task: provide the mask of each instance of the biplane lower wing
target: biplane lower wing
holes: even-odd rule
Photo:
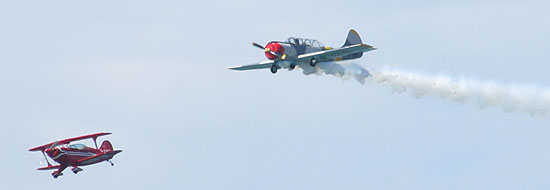
[[[115,155],[123,151],[121,150],[113,150],[115,151],[111,151],[104,153],[100,154],[90,157],[84,158],[80,160],[78,160],[79,165],[87,165],[99,162],[108,160],[112,158]]]
[[[59,165],[50,165],[52,166],[40,167],[42,168],[37,168],[37,170],[48,170],[57,169],[61,166]]]

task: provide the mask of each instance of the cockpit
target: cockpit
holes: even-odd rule
[[[84,150],[87,146],[83,144],[72,144],[68,146],[68,148],[73,149],[80,150]]]
[[[323,44],[316,40],[310,39],[305,39],[293,37],[291,37],[287,39],[287,43],[294,45],[303,45],[305,44],[307,46],[323,48],[324,46]]]

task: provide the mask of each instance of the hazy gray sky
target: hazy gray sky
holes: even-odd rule
[[[506,84],[530,84],[550,87],[548,45],[550,41],[550,2],[542,1],[241,1],[117,1],[0,1],[0,8],[0,108],[3,144],[1,189],[152,189],[325,189],[550,189],[550,137],[549,119],[505,112],[498,108],[478,109],[476,105],[455,103],[431,97],[415,99],[406,94],[394,94],[388,86],[375,84],[361,85],[355,81],[320,75],[305,76],[299,71],[282,71],[274,75],[266,71],[237,72],[226,70],[229,66],[254,63],[265,60],[263,52],[249,45],[253,41],[261,44],[294,36],[318,39],[326,45],[341,46],[350,27],[356,29],[365,42],[378,48],[355,62],[366,67],[398,69],[500,82]],[[115,148],[125,151],[113,158],[114,168],[106,163],[85,167],[77,176],[68,171],[55,181],[48,171],[37,171],[43,156],[28,149],[51,141],[96,132],[113,132],[108,138]]]

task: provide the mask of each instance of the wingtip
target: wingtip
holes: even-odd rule
[[[232,67],[230,67],[226,68],[229,70],[240,71],[242,70],[241,67],[243,66],[236,66]]]

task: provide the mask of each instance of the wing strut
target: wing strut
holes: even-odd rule
[[[92,139],[93,139],[96,149],[98,149],[97,142],[96,141],[97,137],[93,137]]]
[[[52,166],[52,165],[47,158],[44,152],[45,151],[41,151],[48,165],[48,166]]]

